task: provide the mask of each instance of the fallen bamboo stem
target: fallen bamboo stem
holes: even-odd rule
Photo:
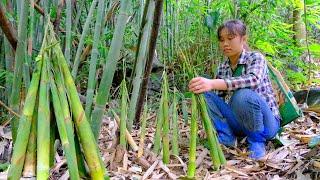
[[[139,149],[137,145],[130,134],[128,130],[126,128],[126,132],[125,136],[126,134],[126,138],[128,142],[128,143],[133,150],[134,151],[138,151],[138,149]],[[117,122],[117,124],[120,124],[120,118],[112,109],[112,112]]]
[[[4,107],[6,110],[19,118],[21,117],[21,116],[9,107],[4,103],[2,103],[4,102],[0,100],[0,105]],[[7,121],[6,122],[7,124]]]

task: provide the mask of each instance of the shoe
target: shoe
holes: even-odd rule
[[[249,156],[250,158],[255,160],[259,160],[263,159],[264,155],[265,157],[266,152],[265,147],[265,143],[263,142],[249,142],[249,154],[250,152]]]

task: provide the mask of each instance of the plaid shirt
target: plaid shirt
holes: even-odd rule
[[[216,91],[217,94],[228,102],[232,95],[235,90],[243,88],[249,88],[254,91],[258,93],[259,95],[265,99],[269,106],[275,116],[280,118],[279,110],[278,109],[278,105],[276,102],[276,97],[272,88],[271,82],[268,75],[268,70],[266,61],[264,57],[261,53],[257,52],[251,52],[243,50],[238,61],[238,64],[242,64],[245,66],[242,70],[241,76],[233,77],[233,72],[230,65],[229,60],[224,61],[219,67],[216,78],[219,79],[224,79],[227,85],[227,91]]]

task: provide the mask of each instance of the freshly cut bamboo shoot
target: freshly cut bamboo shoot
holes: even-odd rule
[[[78,93],[67,64],[63,56],[63,53],[58,45],[54,51],[58,56],[58,61],[61,66],[68,95],[71,106],[73,116],[76,127],[84,153],[87,162],[90,170],[90,175],[92,179],[103,179],[104,175],[104,169],[100,162],[100,156],[97,148],[97,144],[92,132],[91,128],[88,122],[83,108],[79,98]]]
[[[73,137],[71,141],[74,143],[70,143],[69,137],[67,131],[66,123],[64,121],[64,115],[60,99],[59,97],[57,88],[54,81],[53,76],[50,72],[49,75],[50,87],[52,96],[54,111],[58,128],[62,146],[66,155],[67,162],[69,170],[70,178],[74,180],[80,179],[78,168],[76,155],[75,146],[73,139]]]
[[[24,165],[23,172],[23,176],[26,177],[32,177],[36,176],[36,143],[37,137],[36,133],[37,129],[37,117],[38,115],[37,110],[38,106],[36,102],[36,105],[34,109],[33,117],[31,127],[31,131],[29,137],[29,139],[27,149]]]
[[[189,178],[194,178],[196,169],[196,148],[197,132],[197,128],[198,110],[196,96],[195,94],[192,94],[191,99],[191,112],[192,110],[191,119],[191,128],[190,141],[189,158],[188,169],[187,173]]]
[[[14,145],[13,154],[11,160],[11,165],[9,169],[8,175],[8,179],[19,179],[21,175],[23,166],[24,165],[25,155],[27,148],[30,132],[33,115],[37,97],[41,71],[42,62],[40,59],[37,63],[37,67],[34,73],[33,74],[29,89],[26,97],[25,104],[23,110],[22,115],[19,121],[19,126],[18,131],[17,138]]]
[[[37,179],[41,179],[40,180],[49,178],[50,156],[49,157],[50,149],[50,106],[49,95],[48,72],[48,58],[49,58],[47,53],[44,53],[41,77],[39,93],[39,105],[38,112],[37,135]]]

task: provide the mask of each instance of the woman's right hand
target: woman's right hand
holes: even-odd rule
[[[197,94],[199,93],[208,92],[206,91],[211,91],[213,88],[213,80],[211,79],[209,79],[201,77],[197,77],[193,78],[189,83],[189,87],[188,85],[190,91]]]

